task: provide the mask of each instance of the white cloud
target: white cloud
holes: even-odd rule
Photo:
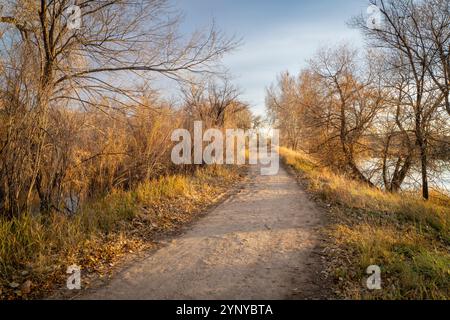
[[[269,32],[263,33],[246,40],[244,45],[238,50],[225,58],[224,63],[236,78],[236,82],[244,92],[243,99],[251,104],[255,113],[262,114],[264,110],[265,88],[275,81],[278,74],[283,71],[288,70],[295,75],[300,69],[306,65],[306,61],[311,58],[315,51],[321,46],[342,41],[349,41],[357,45],[361,43],[358,32],[347,28],[342,22],[342,26],[330,30],[329,26],[321,27],[315,24],[290,23],[273,28]]]

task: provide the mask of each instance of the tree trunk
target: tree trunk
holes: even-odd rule
[[[423,142],[422,142],[420,147],[421,163],[422,184],[422,194],[424,199],[427,200],[429,199],[429,191],[427,175],[427,157],[425,147]]]

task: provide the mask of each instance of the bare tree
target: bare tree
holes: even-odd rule
[[[320,121],[330,130],[331,136],[326,139],[325,143],[337,138],[342,152],[344,170],[350,172],[355,178],[373,185],[361,172],[356,162],[356,154],[360,145],[360,141],[370,127],[375,116],[383,103],[382,92],[376,80],[376,75],[370,63],[368,69],[363,68],[358,61],[358,52],[344,44],[334,49],[322,49],[315,58],[311,60],[311,69],[321,80],[325,106],[316,106],[316,109],[325,108]]]
[[[412,136],[414,133],[414,126],[410,112],[409,114],[408,85],[410,82],[408,78],[409,74],[402,73],[388,67],[380,71],[383,77],[383,86],[386,88],[385,93],[385,106],[377,117],[376,123],[378,136],[382,137],[381,149],[382,159],[382,177],[385,189],[391,192],[396,192],[400,190],[402,184],[410,170],[413,164],[414,156],[414,140]]]
[[[281,129],[281,139],[282,143],[295,150],[300,147],[301,136],[304,131],[302,120],[303,108],[299,83],[296,79],[287,72],[283,72],[279,77],[276,85],[273,85],[266,90],[266,107],[269,116],[276,126]]]
[[[448,112],[448,96],[449,90],[448,75],[450,39],[449,26],[449,10],[448,1],[435,0],[431,1],[395,0],[387,1],[381,0],[379,4],[383,20],[382,27],[377,29],[368,28],[363,16],[354,19],[353,24],[359,27],[371,41],[374,46],[393,52],[398,56],[402,56],[400,65],[398,59],[393,59],[391,67],[399,72],[410,74],[408,86],[408,94],[411,99],[411,107],[414,113],[416,144],[420,153],[422,180],[422,194],[424,199],[429,199],[428,174],[428,166],[429,138],[428,129],[433,116],[441,106],[445,105]]]
[[[0,94],[5,104],[2,109],[3,133],[1,153],[2,159],[0,195],[4,208],[12,214],[17,214],[30,206],[35,190],[39,196],[41,209],[47,211],[56,206],[59,198],[61,182],[66,178],[68,162],[66,158],[71,147],[61,138],[62,132],[54,115],[62,108],[73,110],[79,108],[121,109],[124,115],[131,113],[130,106],[142,104],[137,83],[151,80],[157,73],[177,80],[186,79],[190,73],[214,73],[219,58],[238,44],[234,39],[225,37],[213,27],[208,32],[197,32],[187,39],[178,33],[180,14],[171,8],[167,0],[138,0],[133,2],[122,0],[7,0],[0,14],[0,59],[5,76],[1,78]],[[71,20],[75,18],[72,3],[81,9],[81,26],[78,30],[69,28]]]
[[[450,3],[445,0],[431,0],[423,3],[420,13],[424,16],[414,20],[415,29],[419,32],[415,35],[424,47],[429,47],[431,55],[427,57],[430,61],[426,65],[429,75],[443,95],[445,109],[450,116]]]
[[[225,121],[226,115],[232,113],[236,113],[247,109],[247,106],[238,100],[239,92],[237,88],[233,86],[228,78],[215,79],[208,77],[199,82],[192,83],[182,89],[184,103],[184,107],[190,119],[203,121],[207,127],[212,127],[223,128]]]

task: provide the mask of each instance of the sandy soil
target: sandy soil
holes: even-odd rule
[[[252,167],[249,180],[243,189],[212,210],[209,214],[195,223],[183,234],[167,243],[160,249],[116,274],[111,281],[102,287],[88,292],[80,298],[85,299],[276,299],[317,298],[324,297],[318,275],[321,269],[319,230],[323,214],[307,196],[294,179],[282,167],[277,176],[259,176],[259,167]]]

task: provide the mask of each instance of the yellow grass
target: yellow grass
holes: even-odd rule
[[[286,163],[307,179],[310,191],[318,195],[320,199],[330,205],[334,222],[328,230],[339,253],[339,264],[332,267],[337,280],[340,294],[348,298],[389,299],[450,299],[450,198],[439,194],[433,194],[430,201],[421,201],[420,196],[408,193],[396,194],[387,193],[358,182],[315,165],[314,159],[300,152],[280,148],[280,153]],[[371,264],[380,265],[382,272],[383,288],[379,291],[369,291],[364,288],[362,281],[365,275],[365,269]]]
[[[183,223],[190,221],[199,209],[215,201],[217,196],[225,191],[234,182],[239,179],[240,169],[222,166],[199,169],[192,176],[174,175],[144,182],[131,191],[115,190],[104,197],[89,202],[73,217],[57,213],[45,217],[38,215],[24,215],[11,220],[0,220],[0,298],[7,299],[26,298],[40,296],[64,279],[66,267],[75,263],[89,272],[102,270],[111,263],[115,263],[126,252],[139,250],[151,246],[153,234],[174,230]],[[22,285],[27,280],[32,280],[32,293],[25,294],[20,286],[14,289],[15,283]]]

